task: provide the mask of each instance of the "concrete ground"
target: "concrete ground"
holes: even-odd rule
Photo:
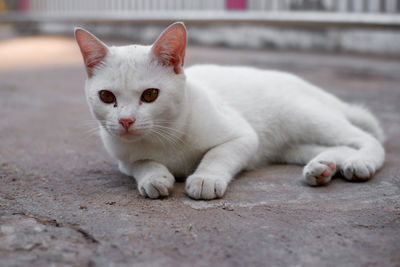
[[[84,72],[79,52],[72,39],[47,37],[13,39],[0,42],[0,265],[5,266],[229,266],[400,266],[400,60],[387,58],[283,52],[234,50],[219,48],[188,47],[187,64],[207,62],[247,65],[285,70],[296,73],[348,101],[364,103],[372,109],[381,120],[387,135],[387,158],[384,168],[370,181],[363,183],[350,183],[338,178],[325,187],[309,187],[303,181],[300,166],[270,166],[240,175],[230,186],[224,198],[211,201],[194,201],[185,196],[183,183],[177,183],[172,195],[166,199],[152,200],[140,197],[133,178],[120,174],[115,163],[105,152],[95,131],[96,125],[89,113],[83,94]]]

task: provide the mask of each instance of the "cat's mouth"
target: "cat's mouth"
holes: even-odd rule
[[[132,141],[136,141],[141,139],[145,136],[146,136],[148,132],[147,129],[143,129],[143,127],[131,127],[128,129],[123,128],[121,125],[103,125],[103,127],[110,135],[122,139],[120,140]]]
[[[108,133],[112,135],[113,136],[126,140],[136,140],[142,137],[143,137],[143,133],[140,131],[132,129],[130,129],[127,131],[124,129],[112,129],[106,128]]]

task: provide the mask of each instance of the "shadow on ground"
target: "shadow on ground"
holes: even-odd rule
[[[171,197],[160,200],[151,200],[140,197],[133,179],[119,173],[115,164],[106,154],[96,133],[96,124],[90,116],[83,94],[84,73],[79,52],[71,39],[33,38],[0,43],[0,53],[6,60],[0,63],[0,138],[0,265],[17,266],[60,264],[108,266],[112,265],[217,266],[367,266],[395,266],[399,264],[400,234],[399,220],[400,210],[400,87],[400,61],[392,59],[370,58],[341,55],[324,55],[200,48],[188,48],[188,64],[211,62],[222,64],[242,64],[291,71],[325,88],[346,101],[364,103],[372,109],[381,120],[387,134],[387,160],[384,168],[368,183],[349,183],[337,178],[328,186],[317,188],[305,186],[301,176],[301,166],[272,166],[242,174],[232,183],[223,199],[210,201],[193,201],[185,195],[182,182],[177,184]],[[25,49],[20,53],[15,48],[16,44]]]

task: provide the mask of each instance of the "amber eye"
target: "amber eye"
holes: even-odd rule
[[[107,90],[103,90],[99,91],[99,96],[102,101],[107,104],[115,103],[116,99],[114,94],[111,92]]]
[[[142,93],[141,100],[147,103],[150,103],[156,100],[158,96],[159,90],[155,88],[149,88],[151,89],[147,89]]]

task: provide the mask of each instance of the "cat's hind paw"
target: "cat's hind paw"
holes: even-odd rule
[[[375,173],[375,168],[373,162],[367,161],[369,160],[357,159],[349,159],[344,162],[342,169],[341,167],[341,172],[344,178],[350,181],[355,181],[360,182],[369,180]]]
[[[174,181],[175,180],[173,176],[165,174],[166,175],[156,175],[148,177],[139,182],[138,186],[139,192],[142,196],[151,198],[155,199],[156,198],[166,197],[167,196],[172,192]]]
[[[328,183],[329,183],[332,177],[336,172],[336,164],[332,162],[322,161],[311,161],[304,167],[303,171],[303,175],[305,178],[308,184],[314,186],[324,185]]]
[[[228,182],[227,184],[227,179],[220,178],[216,177],[204,176],[200,176],[195,174],[188,177],[187,179],[185,188],[188,196],[194,199],[202,199],[209,200],[217,198],[221,198],[224,194],[227,188]]]

